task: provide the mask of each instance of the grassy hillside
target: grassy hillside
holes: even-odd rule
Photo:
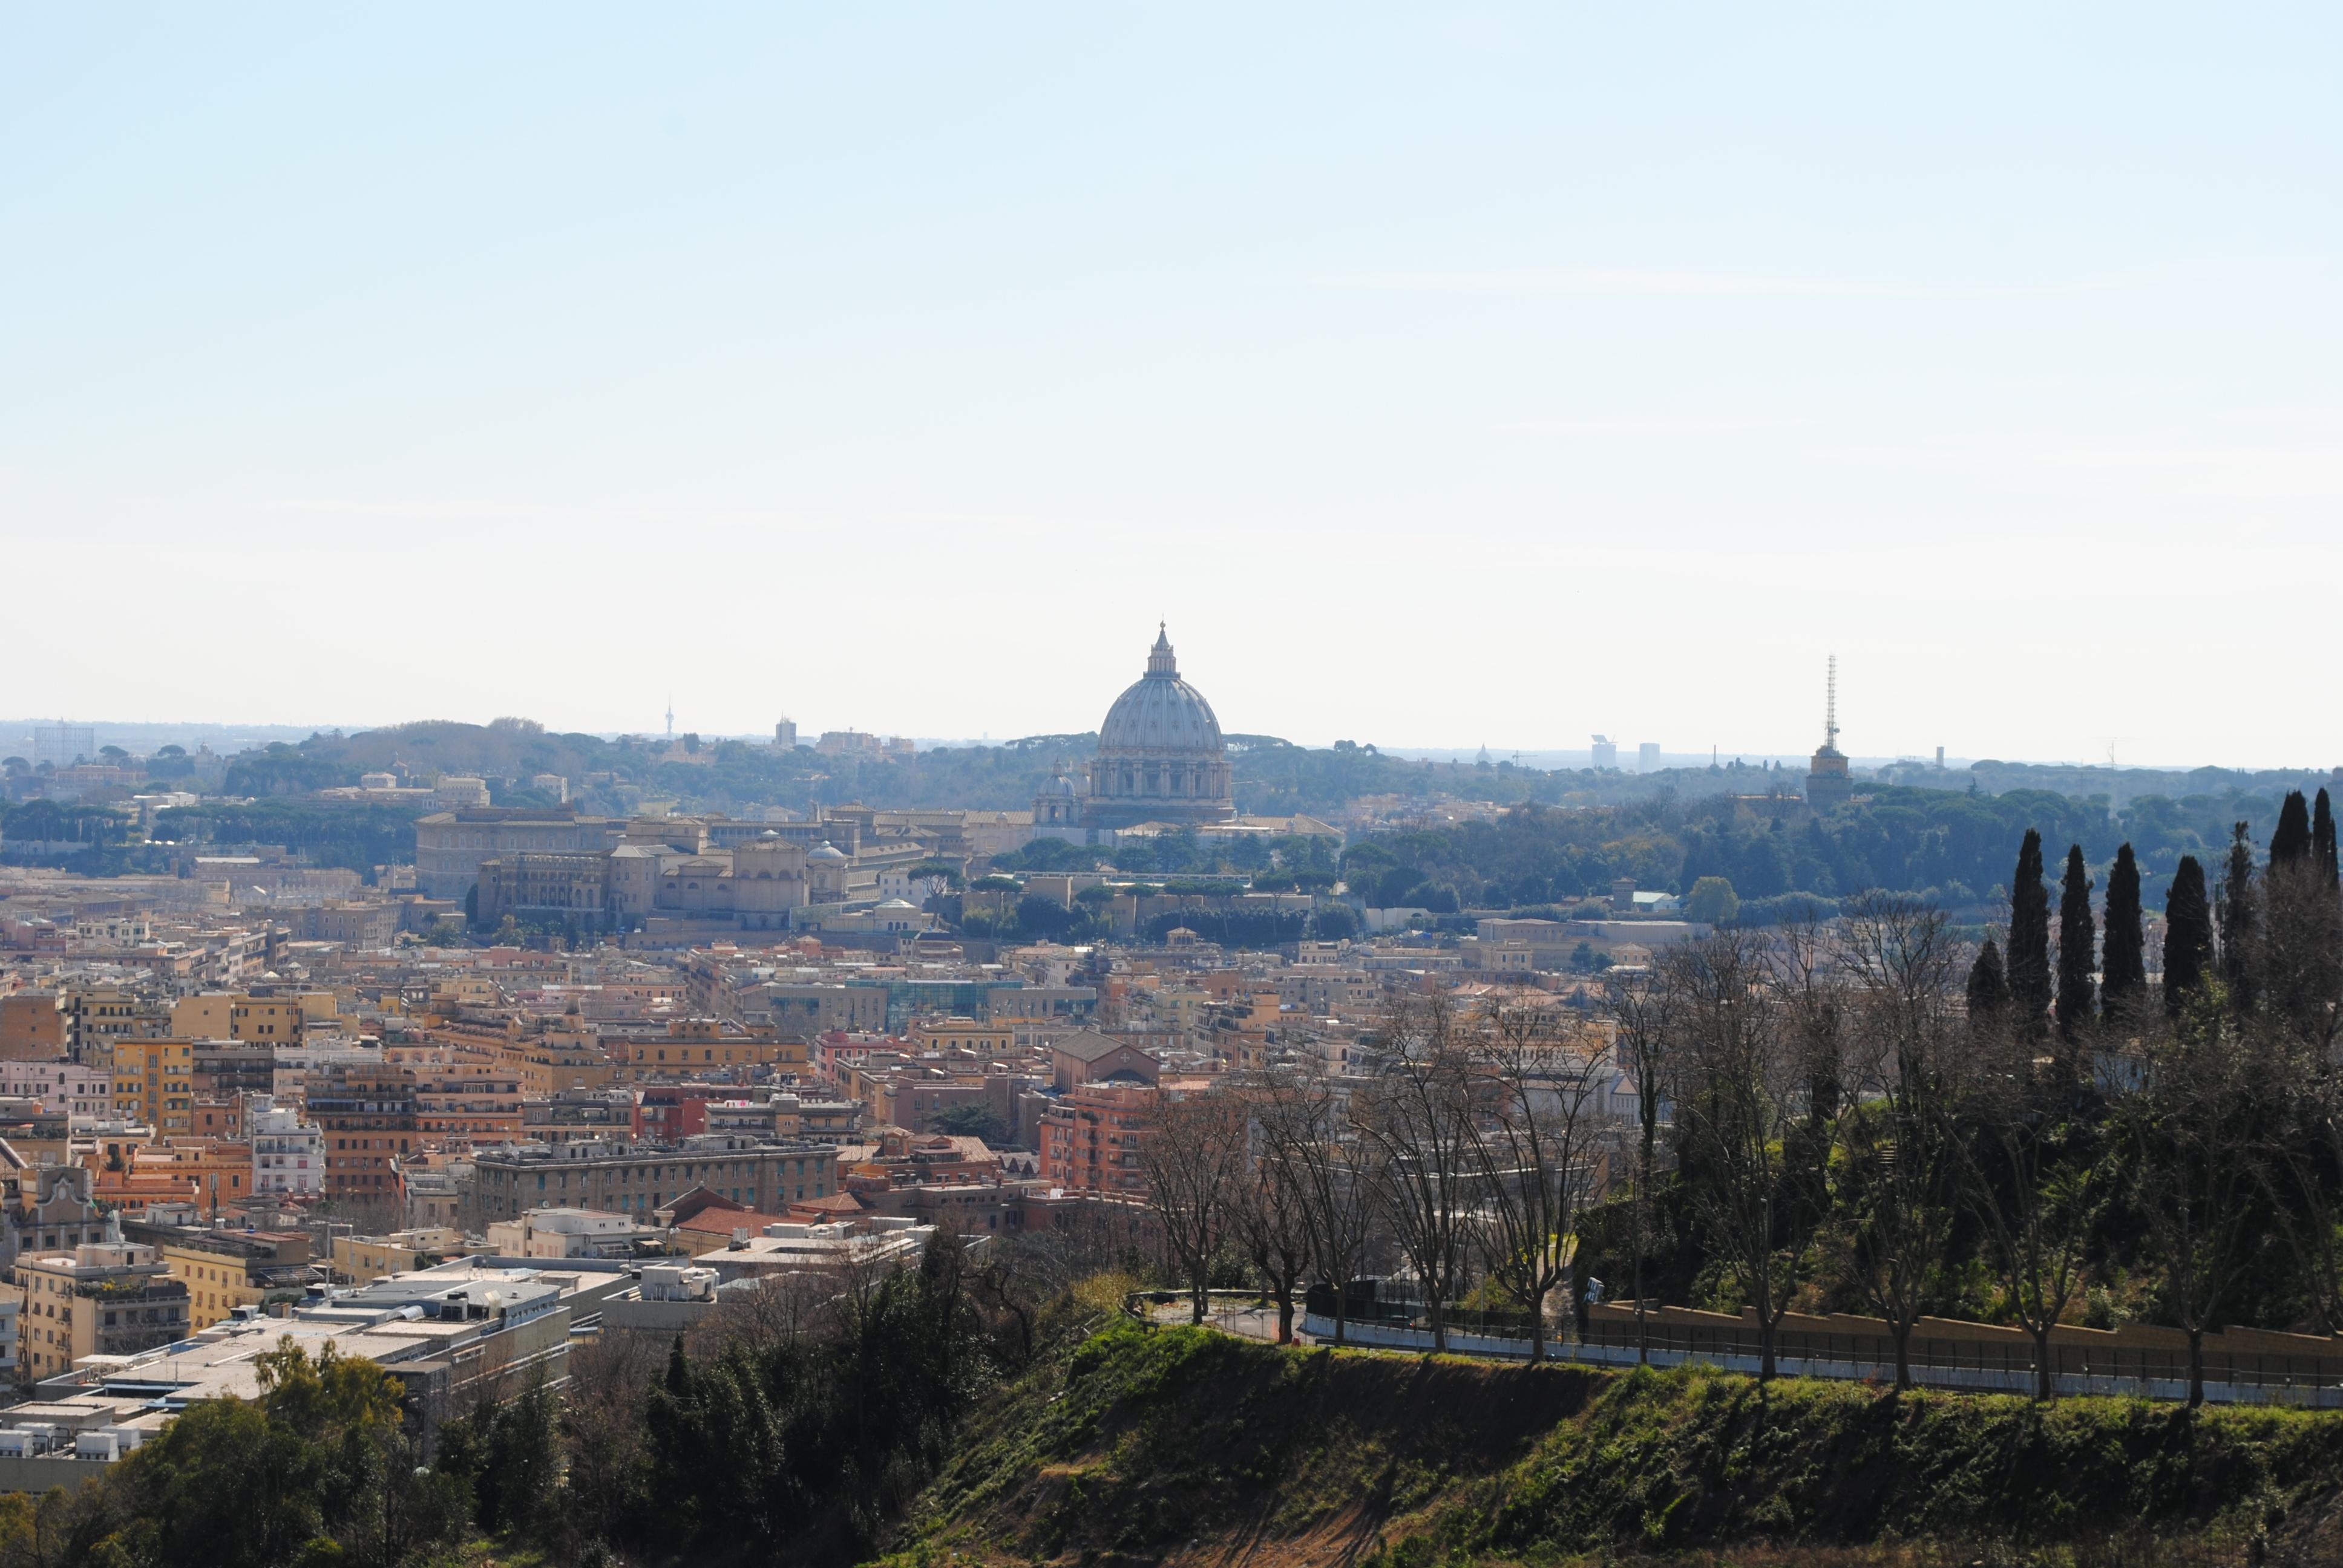
[[[1898,1400],[1859,1385],[1785,1382],[1763,1392],[1749,1379],[1694,1371],[1610,1374],[1352,1352],[1286,1352],[1202,1331],[1115,1326],[976,1422],[897,1542],[897,1567],[947,1562],[1355,1563],[1379,1568],[1489,1562],[1912,1564],[2304,1563],[2343,1561],[2336,1492],[2343,1478],[2343,1417],[2077,1400],[2041,1411],[2016,1398],[1930,1395]]]

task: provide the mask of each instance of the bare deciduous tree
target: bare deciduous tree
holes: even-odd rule
[[[2219,1010],[2216,1000],[2188,1010],[2147,1038],[2142,1081],[2123,1101],[2119,1112],[2134,1150],[2135,1202],[2164,1271],[2166,1307],[2188,1340],[2190,1406],[2203,1401],[2203,1336],[2218,1324],[2226,1302],[2253,1257],[2255,1231],[2246,1221],[2263,1180],[2258,1158],[2270,1101],[2266,1073],[2271,1060],[2253,1033]]]
[[[1615,1028],[1615,1050],[1620,1067],[1632,1083],[1637,1101],[1637,1129],[1632,1211],[1633,1283],[1639,1363],[1649,1362],[1645,1267],[1651,1250],[1654,1185],[1656,1179],[1656,1151],[1662,1105],[1666,1097],[1667,1049],[1674,1021],[1676,992],[1671,981],[1674,967],[1663,965],[1646,974],[1614,980],[1609,990],[1609,1008]]]
[[[1776,1332],[1805,1277],[1812,1237],[1824,1214],[1820,1195],[1796,1157],[1811,1105],[1804,1060],[1786,1046],[1768,955],[1758,939],[1746,932],[1722,932],[1672,951],[1665,960],[1677,1003],[1669,1050],[1680,1148],[1694,1170],[1687,1182],[1693,1204],[1718,1245],[1723,1263],[1757,1318],[1761,1380],[1775,1376]]]
[[[1845,1184],[1842,1221],[1835,1238],[1838,1264],[1855,1288],[1886,1323],[1894,1348],[1897,1389],[1911,1387],[1909,1339],[1937,1289],[1953,1235],[1959,1167],[1948,1121],[1955,1099],[1949,1076],[1970,1058],[1956,1050],[1958,949],[1942,911],[1903,896],[1875,893],[1864,896],[1844,922],[1844,965],[1851,996],[1855,1105],[1839,1118]]]
[[[2055,1368],[2049,1337],[2083,1284],[2090,1234],[2110,1195],[2114,1170],[2095,1131],[2076,1115],[2072,1086],[2051,1060],[2036,1061],[2033,1045],[2002,1016],[1971,1020],[1967,1043],[1977,1061],[1963,1090],[1953,1141],[1968,1209],[1980,1230],[1983,1253],[1999,1278],[2006,1301],[2035,1344],[2037,1399],[2055,1397]]]
[[[1345,1092],[1319,1071],[1302,1070],[1275,1074],[1258,1084],[1253,1106],[1262,1138],[1262,1158],[1282,1186],[1296,1199],[1308,1243],[1312,1277],[1331,1286],[1334,1306],[1334,1344],[1342,1345],[1347,1338],[1347,1287],[1364,1269],[1377,1244],[1379,1211],[1374,1168],[1375,1146],[1353,1132]]]
[[[1479,1062],[1489,1081],[1488,1114],[1469,1123],[1481,1196],[1478,1216],[1490,1275],[1531,1316],[1532,1363],[1545,1360],[1545,1297],[1572,1274],[1572,1249],[1579,1210],[1592,1185],[1591,1149],[1597,1064],[1584,1041],[1571,1038],[1545,1010],[1501,1006],[1478,1020]]]
[[[1309,1275],[1314,1258],[1302,1187],[1289,1177],[1285,1165],[1273,1152],[1276,1134],[1270,1130],[1279,1108],[1274,1089],[1264,1080],[1247,1084],[1242,1092],[1260,1141],[1259,1156],[1235,1188],[1232,1208],[1233,1230],[1279,1310],[1277,1343],[1292,1343],[1296,1287]]]
[[[1469,1039],[1453,1005],[1443,997],[1394,1009],[1380,1035],[1381,1059],[1369,1083],[1353,1098],[1353,1122],[1359,1137],[1373,1146],[1376,1155],[1370,1173],[1385,1220],[1424,1297],[1435,1351],[1447,1349],[1447,1303],[1462,1284],[1471,1243],[1477,1082]]]
[[[1246,1118],[1244,1106],[1235,1095],[1209,1094],[1161,1102],[1155,1128],[1139,1143],[1138,1159],[1148,1181],[1149,1201],[1160,1223],[1168,1261],[1189,1285],[1194,1322],[1202,1323],[1207,1315],[1211,1264],[1227,1231],[1232,1201],[1246,1174]]]
[[[650,1335],[607,1332],[573,1344],[560,1419],[566,1454],[565,1493],[587,1515],[576,1532],[582,1539],[607,1542],[618,1536],[633,1504],[645,1468],[642,1404],[666,1360],[666,1346]]]
[[[712,1354],[723,1345],[736,1341],[759,1352],[796,1340],[814,1326],[844,1285],[826,1269],[806,1269],[745,1281],[722,1292],[715,1305],[691,1328],[686,1344],[696,1354]]]

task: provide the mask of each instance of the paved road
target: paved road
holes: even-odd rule
[[[1231,1333],[1270,1342],[1276,1339],[1277,1313],[1273,1305],[1264,1308],[1215,1302],[1204,1321]],[[1192,1305],[1184,1300],[1171,1304],[1151,1306],[1149,1314],[1151,1321],[1164,1324],[1187,1324],[1192,1321]],[[1313,1344],[1319,1342],[1300,1329],[1298,1309],[1293,1338],[1296,1343]]]

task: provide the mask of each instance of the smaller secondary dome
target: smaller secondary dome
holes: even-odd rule
[[[844,861],[849,858],[833,845],[826,841],[808,854],[809,860]]]

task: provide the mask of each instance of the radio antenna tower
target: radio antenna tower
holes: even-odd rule
[[[1835,719],[1835,684],[1836,660],[1835,652],[1828,656],[1826,688],[1826,709],[1825,749],[1835,750],[1839,729]]]

